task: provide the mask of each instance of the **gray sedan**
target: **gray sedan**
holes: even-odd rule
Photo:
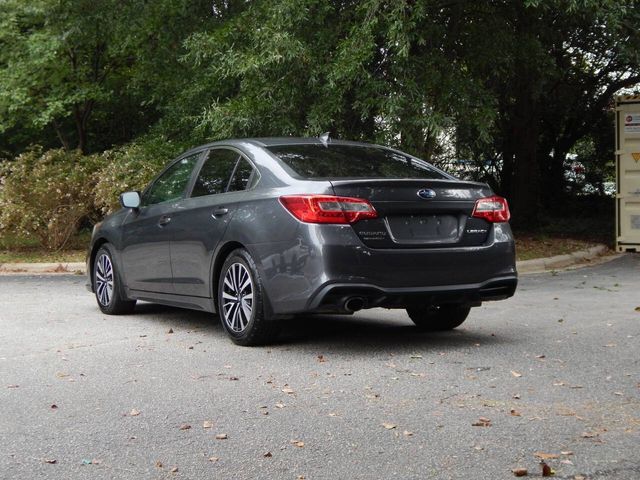
[[[370,144],[332,140],[325,138],[261,138],[220,141],[192,149],[171,162],[143,192],[126,192],[121,195],[122,208],[95,226],[88,252],[89,289],[95,293],[99,308],[106,314],[130,314],[139,300],[217,313],[226,332],[235,343],[242,345],[266,344],[276,336],[281,319],[312,313],[351,313],[364,308],[403,308],[419,329],[448,330],[461,324],[475,305],[512,296],[517,284],[514,241],[508,222],[510,213],[505,199],[494,194],[486,184],[460,181],[422,160],[393,149]]]

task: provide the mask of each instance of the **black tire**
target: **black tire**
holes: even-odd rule
[[[236,249],[230,253],[223,264],[217,284],[218,313],[223,327],[228,335],[235,344],[243,346],[263,345],[272,342],[278,333],[278,322],[266,318],[264,305],[265,295],[262,281],[254,261],[249,253],[243,249]]]
[[[92,275],[95,294],[98,305],[103,313],[111,315],[119,315],[132,313],[136,304],[136,300],[130,300],[124,297],[122,290],[122,282],[114,258],[113,247],[109,244],[104,244],[98,251],[95,258]]]
[[[466,320],[471,308],[468,304],[450,304],[437,306],[433,305],[407,308],[407,313],[416,326],[420,329],[426,331],[444,331],[454,329],[462,324]]]

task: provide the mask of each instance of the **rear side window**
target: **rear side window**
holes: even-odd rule
[[[229,191],[237,191],[244,190],[251,187],[257,179],[257,174],[251,164],[238,153],[232,150],[224,149],[212,149],[209,152],[206,160],[197,177],[191,196],[194,197],[210,195],[222,193]]]
[[[156,180],[145,194],[143,202],[146,206],[179,199],[183,197],[194,167],[200,155],[199,153],[182,159],[172,165],[159,177]]]
[[[297,145],[283,145],[267,147],[270,152],[274,154],[300,177],[305,178],[412,178],[445,179],[450,178],[422,160],[418,160],[394,151],[372,146],[337,145],[299,144]]]

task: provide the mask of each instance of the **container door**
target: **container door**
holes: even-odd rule
[[[616,113],[616,135],[617,139],[616,152],[617,187],[617,251],[640,251],[640,96],[626,96],[618,99],[618,107]]]

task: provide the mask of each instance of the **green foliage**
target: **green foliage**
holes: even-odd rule
[[[77,231],[83,220],[96,218],[93,188],[99,170],[105,167],[102,156],[83,156],[79,151],[51,150],[44,152],[39,147],[21,154],[13,161],[0,164],[0,232],[26,237],[35,237],[46,249],[61,249]]]
[[[143,190],[146,186],[159,172],[165,164],[184,149],[184,145],[176,144],[160,136],[146,136],[135,142],[105,152],[100,156],[101,162],[104,166],[98,174],[94,192],[95,206],[103,214],[107,214],[119,208],[119,195],[126,191]]]

